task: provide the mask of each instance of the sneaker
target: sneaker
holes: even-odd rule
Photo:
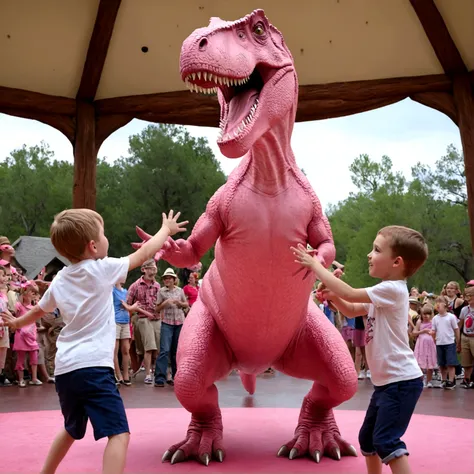
[[[358,376],[358,379],[361,380],[365,379],[365,372],[363,371],[361,371]]]
[[[48,377],[47,383],[51,384],[55,384],[55,378],[53,377]]]
[[[164,382],[160,381],[159,382],[155,382],[154,384],[154,388],[155,387],[163,388],[165,386]]]
[[[174,380],[170,379],[166,381],[167,384],[171,386],[174,386]]]
[[[445,388],[447,383],[447,382],[446,380],[442,380],[440,386],[441,388]]]
[[[43,384],[38,378],[37,380],[32,381],[34,380],[29,381],[29,385],[32,385],[39,386]]]
[[[432,382],[428,382],[426,385],[426,388],[433,388],[433,386]]]
[[[131,386],[132,384],[130,380],[121,380],[121,384],[122,384],[126,386]]]
[[[447,390],[454,390],[456,385],[455,384],[453,381],[447,381],[445,387],[443,387]]]
[[[0,386],[12,386],[12,384],[4,374],[0,374]]]
[[[468,380],[462,379],[464,380],[460,383],[460,387],[464,388],[465,389],[469,389],[471,384]]]
[[[151,384],[149,385],[153,384],[153,380],[151,376],[146,376],[144,380],[145,385],[146,384]]]
[[[26,387],[27,385],[25,381],[26,380],[21,380],[18,382],[18,386],[22,388]]]
[[[371,374],[370,370],[367,370],[366,373],[366,378],[371,379]]]

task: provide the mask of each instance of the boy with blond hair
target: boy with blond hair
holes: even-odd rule
[[[95,440],[108,436],[108,442],[104,452],[102,473],[107,474],[123,473],[129,440],[129,427],[123,403],[117,388],[114,373],[114,350],[116,333],[112,291],[116,282],[125,280],[128,272],[138,267],[160,249],[169,236],[185,230],[182,226],[188,222],[177,223],[180,213],[173,216],[172,210],[167,217],[163,212],[163,223],[159,232],[134,253],[124,258],[107,258],[109,244],[104,232],[104,223],[100,214],[88,209],[64,210],[56,216],[50,230],[51,240],[57,252],[70,260],[72,264],[59,272],[38,304],[22,317],[16,319],[7,311],[0,315],[10,328],[17,329],[37,321],[44,315],[58,308],[63,318],[65,325],[58,338],[55,374],[57,391],[64,420],[64,427],[56,437],[51,447],[41,473],[53,474],[75,440],[84,438],[88,418],[93,426]]]
[[[373,249],[368,255],[369,275],[381,279],[381,283],[369,288],[355,289],[333,275],[325,269],[318,259],[311,256],[300,243],[297,248],[292,248],[297,262],[312,270],[327,288],[322,296],[331,301],[346,317],[355,317],[368,314],[366,330],[366,355],[375,388],[359,436],[361,451],[366,458],[368,474],[382,474],[382,462],[390,466],[392,473],[401,474],[411,474],[406,445],[400,438],[404,435],[418,400],[423,390],[422,373],[410,348],[407,329],[408,295],[406,279],[414,275],[427,259],[428,249],[423,236],[415,230],[400,226],[388,226],[379,231],[373,243]]]

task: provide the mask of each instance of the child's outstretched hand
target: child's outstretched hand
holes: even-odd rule
[[[165,213],[162,213],[163,222],[163,226],[167,226],[170,232],[170,236],[180,232],[186,231],[185,225],[190,221],[177,222],[178,218],[179,218],[181,213],[179,211],[174,217],[173,214],[174,210],[170,210],[170,211],[167,217]]]
[[[16,326],[16,319],[12,314],[10,311],[6,310],[5,311],[0,313],[0,326],[7,326],[13,330],[17,329]]]
[[[318,262],[320,261],[313,257],[314,251],[310,251],[301,244],[298,244],[298,248],[292,247],[291,248],[296,259],[295,262],[299,263],[304,266],[314,271],[314,270]]]

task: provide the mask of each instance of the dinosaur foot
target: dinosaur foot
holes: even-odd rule
[[[162,462],[170,461],[173,464],[190,460],[195,459],[207,466],[212,458],[219,462],[223,462],[225,456],[225,452],[223,446],[223,429],[220,411],[213,416],[204,418],[202,416],[196,417],[193,414],[187,433],[186,438],[182,441],[170,447],[164,454],[162,458]]]
[[[322,409],[305,397],[302,407],[297,427],[293,439],[282,446],[278,451],[277,456],[282,457],[287,457],[291,460],[299,457],[308,456],[318,463],[320,462],[322,456],[326,456],[336,460],[340,460],[342,456],[357,456],[357,452],[355,448],[342,438],[336,423],[332,409]]]

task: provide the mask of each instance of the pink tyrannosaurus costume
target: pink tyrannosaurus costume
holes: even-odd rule
[[[258,10],[235,23],[212,18],[208,27],[195,30],[183,43],[180,62],[182,78],[192,90],[208,93],[217,88],[221,112],[221,136],[218,141],[222,153],[229,158],[245,156],[240,165],[211,199],[187,240],[169,240],[157,256],[180,268],[196,264],[215,243],[215,259],[206,274],[199,295],[186,320],[180,336],[175,391],[180,402],[193,415],[185,440],[169,448],[162,458],[173,463],[195,458],[207,465],[213,455],[219,462],[224,459],[223,428],[215,381],[225,376],[234,368],[240,369],[244,386],[253,394],[256,375],[271,366],[291,376],[315,381],[303,402],[294,438],[281,447],[278,454],[292,458],[309,454],[317,463],[324,454],[339,460],[342,455],[355,455],[355,449],[341,438],[331,409],[352,397],[357,388],[357,378],[352,360],[342,337],[309,297],[316,278],[298,272],[290,247],[309,243],[317,252],[317,257],[328,267],[336,255],[329,224],[309,183],[296,164],[290,144],[297,106],[298,84],[292,57],[279,31],[269,23],[262,10]],[[149,236],[139,229],[138,234],[145,239]]]

